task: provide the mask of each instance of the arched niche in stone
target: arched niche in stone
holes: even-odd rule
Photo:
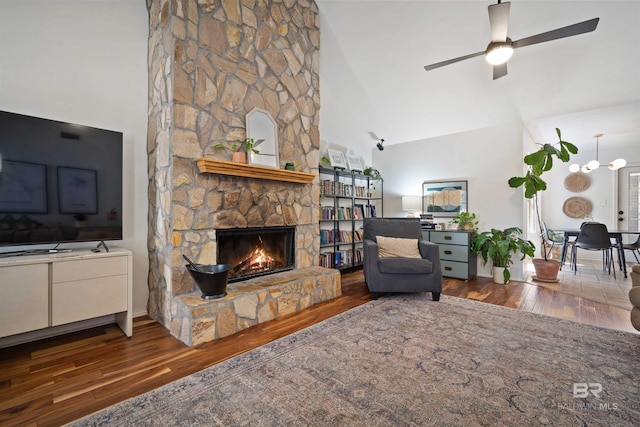
[[[259,152],[259,154],[249,152],[248,161],[251,164],[257,164],[279,168],[277,127],[276,123],[268,112],[258,108],[253,108],[246,116],[246,133],[248,138],[253,138],[257,144],[255,147]]]

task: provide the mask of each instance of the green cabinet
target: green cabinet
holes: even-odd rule
[[[443,276],[467,280],[471,279],[477,275],[477,259],[476,255],[472,254],[470,249],[471,245],[472,233],[467,231],[449,230],[423,230],[423,238],[434,243],[438,244],[441,262],[442,266]]]

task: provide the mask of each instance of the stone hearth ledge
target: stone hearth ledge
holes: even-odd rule
[[[186,344],[192,346],[215,340],[235,333],[255,325],[303,310],[315,304],[336,298],[342,294],[340,274],[338,270],[321,267],[308,267],[255,278],[240,282],[230,283],[227,287],[227,295],[223,298],[212,300],[203,300],[198,292],[175,297],[172,304],[172,312],[171,333]]]

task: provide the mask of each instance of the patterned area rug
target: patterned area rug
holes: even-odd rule
[[[562,425],[632,426],[640,424],[638,374],[640,367],[640,335],[600,328],[473,301],[443,296],[440,302],[432,302],[429,293],[381,298],[165,386],[72,423],[76,426],[184,425],[189,426],[231,425],[272,426],[284,425],[359,426],[463,425],[467,426]]]

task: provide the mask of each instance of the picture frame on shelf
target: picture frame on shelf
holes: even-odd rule
[[[352,172],[356,172],[361,173],[363,170],[362,162],[361,161],[360,156],[353,154],[347,154],[347,161],[349,168]]]
[[[432,214],[438,217],[454,217],[458,213],[468,211],[468,181],[463,180],[459,181],[423,181],[422,212],[428,214]]]
[[[329,158],[331,166],[334,168],[346,169],[347,165],[345,159],[344,154],[340,151],[332,149],[327,149],[327,151]]]

